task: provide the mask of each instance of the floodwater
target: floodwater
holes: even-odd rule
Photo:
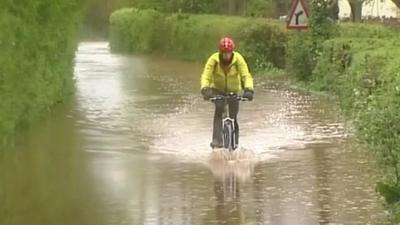
[[[213,104],[202,100],[199,94],[199,77],[203,65],[150,56],[111,54],[107,42],[85,42],[80,44],[76,57],[75,77],[77,90],[70,102],[57,108],[47,120],[37,124],[21,135],[15,147],[3,150],[0,155],[0,225],[64,225],[208,224],[270,224],[275,225],[346,224],[387,224],[387,216],[381,200],[374,189],[376,175],[372,158],[355,144],[344,125],[335,101],[329,98],[293,90],[260,77],[256,78],[256,93],[254,102],[242,102],[239,113],[240,135],[240,148],[238,154],[232,156],[220,151],[211,151],[210,146]]]

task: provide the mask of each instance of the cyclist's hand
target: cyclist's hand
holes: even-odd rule
[[[207,87],[206,87],[201,90],[202,97],[203,95],[204,100],[208,100],[213,97],[214,97],[213,94],[213,92],[211,88]]]
[[[250,101],[254,100],[253,99],[254,91],[250,89],[245,89],[242,97],[245,98],[246,98]]]

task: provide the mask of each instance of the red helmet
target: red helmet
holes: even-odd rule
[[[219,43],[219,50],[222,52],[232,52],[234,50],[235,46],[234,42],[231,38],[225,37],[221,39]]]

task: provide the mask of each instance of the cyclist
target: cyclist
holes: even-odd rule
[[[219,41],[218,52],[211,55],[208,59],[201,76],[201,93],[206,101],[217,95],[222,95],[227,96],[232,93],[238,95],[243,89],[243,93],[242,97],[252,100],[254,92],[253,87],[253,78],[249,71],[247,64],[240,52],[234,51],[235,45],[234,41],[228,37],[224,37]],[[222,118],[225,106],[223,100],[215,100],[215,108],[212,141],[210,145],[213,148],[220,148],[223,146],[222,139]],[[239,129],[237,121],[237,116],[239,109],[239,101],[232,98],[228,100],[229,110],[229,114],[235,121],[235,127],[236,139],[235,141],[238,145]]]

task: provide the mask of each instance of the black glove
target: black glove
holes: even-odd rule
[[[201,89],[201,93],[203,96],[204,100],[208,100],[213,97],[214,97],[212,89],[208,87],[204,87],[206,88]]]
[[[254,91],[250,89],[245,89],[242,97],[245,98],[246,98],[250,101],[254,100],[253,99],[253,97]]]

